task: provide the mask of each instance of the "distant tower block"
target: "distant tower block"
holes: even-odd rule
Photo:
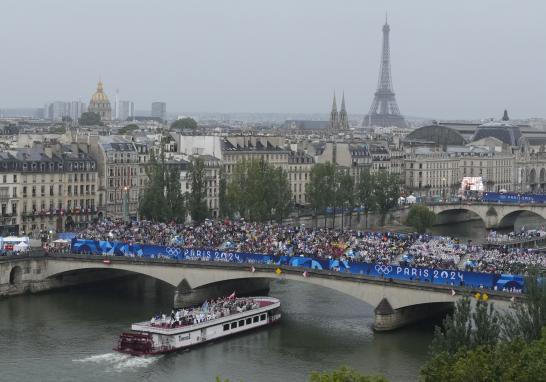
[[[395,97],[393,89],[391,76],[390,57],[389,38],[390,28],[386,19],[383,28],[383,36],[382,57],[380,65],[380,69],[378,83],[378,87],[373,100],[369,113],[365,117],[363,121],[363,126],[373,126],[388,127],[393,126],[403,128],[408,127],[403,117],[400,113]]]

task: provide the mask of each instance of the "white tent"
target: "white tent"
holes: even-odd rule
[[[18,242],[14,247],[14,251],[27,251],[29,247],[29,245],[27,243],[23,242]]]
[[[409,195],[406,199],[406,203],[409,204],[415,204],[417,200],[415,196],[413,195]]]

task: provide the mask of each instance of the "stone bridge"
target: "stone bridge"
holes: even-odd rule
[[[375,307],[375,317],[374,328],[378,330],[392,330],[433,315],[444,313],[452,308],[454,302],[461,296],[473,291],[465,288],[453,287],[457,292],[454,297],[451,292],[452,286],[388,279],[323,270],[307,270],[308,276],[304,277],[301,268],[271,265],[254,265],[254,272],[249,264],[241,264],[210,262],[142,259],[115,257],[70,255],[50,257],[22,257],[0,258],[0,296],[28,292],[36,292],[88,282],[96,282],[109,278],[132,274],[140,274],[160,280],[175,287],[175,306],[199,303],[205,299],[229,294],[235,290],[239,295],[251,294],[268,289],[270,280],[281,279],[302,282],[335,290],[344,293]],[[511,294],[491,291],[489,298],[508,303]]]
[[[492,229],[509,227],[513,227],[515,221],[520,214],[527,212],[538,216],[546,220],[546,205],[540,204],[508,204],[486,203],[477,203],[432,204],[427,206],[438,216],[440,224],[446,224],[453,222],[461,221],[461,217],[466,214],[465,220],[478,217],[483,221],[486,229]]]

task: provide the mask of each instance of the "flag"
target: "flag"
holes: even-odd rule
[[[480,300],[481,296],[482,295],[478,292],[473,296],[478,300]]]
[[[510,299],[511,302],[514,303],[515,303],[516,299],[515,300],[515,296],[512,296]]]
[[[305,271],[302,273],[303,277],[309,277],[309,273],[306,271]]]
[[[489,298],[488,294],[487,293],[483,293],[482,298],[483,301],[487,301]]]
[[[253,265],[250,270],[253,274],[254,273],[256,269],[255,268]]]
[[[276,268],[275,272],[278,276],[279,275],[282,273],[282,270],[279,268]]]
[[[202,311],[207,312],[208,312],[209,303],[207,299],[202,305],[201,308]]]
[[[451,295],[454,296],[456,295],[456,293],[454,289],[451,289]]]
[[[230,295],[228,297],[229,300],[235,299],[236,296],[235,291]]]

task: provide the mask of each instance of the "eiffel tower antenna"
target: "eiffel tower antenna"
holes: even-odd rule
[[[390,29],[388,22],[388,16],[386,12],[385,17],[385,23],[382,28],[383,34],[382,54],[381,58],[377,89],[375,93],[373,101],[368,114],[363,121],[363,126],[374,126],[387,127],[394,126],[403,128],[407,126],[403,116],[401,115],[396,101],[392,83],[391,72],[389,39]]]

